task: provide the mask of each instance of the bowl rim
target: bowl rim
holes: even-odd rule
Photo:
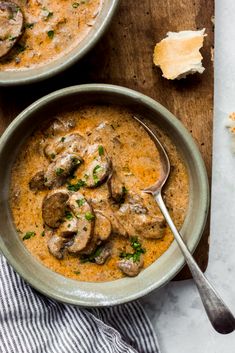
[[[124,96],[129,99],[136,100],[140,104],[144,104],[163,116],[166,121],[179,133],[184,137],[188,149],[192,151],[200,176],[199,182],[202,195],[200,206],[200,215],[196,226],[198,231],[197,237],[192,238],[188,244],[189,250],[193,252],[200,240],[206,223],[209,209],[209,186],[207,174],[204,162],[197,146],[193,138],[181,122],[161,104],[149,97],[137,91],[125,87],[107,84],[86,84],[82,85],[72,86],[55,91],[37,100],[20,113],[11,123],[0,138],[0,153],[12,132],[16,130],[24,120],[40,108],[45,106],[54,100],[75,94],[83,93],[109,93]],[[24,270],[17,262],[11,254],[0,236],[0,249],[9,263],[24,280],[41,293],[51,298],[64,303],[88,307],[98,307],[116,305],[135,300],[146,295],[155,289],[161,287],[170,281],[181,269],[185,263],[184,256],[180,253],[179,258],[168,273],[159,280],[144,288],[142,288],[134,293],[125,295],[125,297],[113,297],[107,301],[103,302],[101,301],[97,303],[90,299],[86,299],[85,303],[79,298],[72,300],[59,293],[54,293],[53,290],[48,291],[48,288],[43,288],[37,283],[37,279],[32,276],[25,274]],[[104,283],[113,283],[112,282],[102,282]],[[42,266],[48,270],[43,264]]]
[[[46,64],[34,69],[42,69],[42,73],[34,73],[32,76],[32,70],[25,70],[20,72],[25,72],[25,77],[19,78],[0,78],[0,86],[14,86],[30,84],[42,81],[58,74],[64,71],[74,64],[87,54],[97,43],[104,34],[108,27],[112,19],[114,14],[118,7],[120,0],[109,0],[109,7],[108,12],[106,16],[92,36],[88,41],[85,41],[85,44],[76,52],[61,63],[62,62],[57,62],[59,59],[55,61],[53,66],[47,69],[43,70]],[[76,47],[72,50],[73,52]],[[86,35],[84,39],[82,40],[86,39]]]

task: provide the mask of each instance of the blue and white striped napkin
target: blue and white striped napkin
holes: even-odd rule
[[[6,261],[4,257],[0,255],[0,353],[122,353],[159,353],[158,345],[155,333],[151,324],[146,314],[141,306],[137,301],[119,306],[99,309],[86,309],[68,305],[62,304],[44,297],[33,289],[18,276]]]

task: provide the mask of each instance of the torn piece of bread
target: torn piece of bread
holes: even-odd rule
[[[164,77],[170,80],[185,78],[189,74],[193,74],[197,72],[201,74],[206,69],[202,66],[201,59],[202,61],[202,56],[199,49],[203,46],[204,36],[206,36],[205,29],[201,29],[203,30],[194,31],[168,32],[166,38],[156,44],[154,51],[153,57],[153,61],[155,65],[160,67],[163,73],[163,77]]]

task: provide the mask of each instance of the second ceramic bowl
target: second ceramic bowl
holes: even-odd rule
[[[103,0],[102,7],[100,12],[96,19],[95,23],[88,33],[81,42],[78,43],[75,48],[59,58],[41,66],[22,70],[0,71],[0,86],[4,86],[19,85],[37,82],[55,75],[63,71],[80,59],[94,46],[104,33],[108,26],[111,20],[118,5],[119,0]]]
[[[9,205],[9,184],[11,169],[20,147],[24,141],[43,120],[47,119],[56,107],[78,102],[82,104],[117,104],[127,106],[140,115],[149,119],[162,129],[166,131],[176,145],[187,167],[190,181],[190,198],[186,218],[181,230],[183,237],[191,251],[195,249],[201,237],[207,217],[209,200],[208,182],[204,163],[197,147],[191,136],[178,119],[160,104],[141,93],[122,87],[107,85],[95,85],[91,84],[71,87],[60,90],[46,96],[35,102],[20,114],[11,124],[0,139],[0,219],[0,249],[9,262],[20,275],[35,288],[42,293],[57,300],[67,303],[84,306],[105,306],[119,304],[139,298],[151,291],[162,286],[175,276],[184,264],[184,259],[175,241],[171,245],[168,249],[160,258],[134,278],[124,278],[109,282],[99,283],[83,282],[66,278],[45,267],[30,254],[20,239],[13,223]]]

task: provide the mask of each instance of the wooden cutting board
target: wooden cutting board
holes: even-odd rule
[[[79,63],[61,75],[41,83],[22,87],[0,89],[0,132],[2,133],[7,126],[21,110],[38,98],[56,89],[76,84],[95,82],[109,83],[126,86],[144,93],[155,99],[165,106],[183,122],[195,139],[203,156],[210,179],[211,175],[212,127],[213,103],[213,64],[211,60],[211,50],[213,46],[213,28],[212,17],[214,13],[214,0],[137,0],[120,0],[120,6],[107,33],[93,50]],[[183,80],[170,82],[162,78],[160,70],[153,65],[152,56],[155,43],[161,40],[168,31],[193,30],[205,28],[207,35],[202,53],[204,58],[203,64],[206,69],[203,75],[195,75]],[[196,258],[202,269],[206,270],[208,256],[209,220],[201,241],[195,253]],[[189,277],[188,269],[183,269],[176,279],[183,279]]]

